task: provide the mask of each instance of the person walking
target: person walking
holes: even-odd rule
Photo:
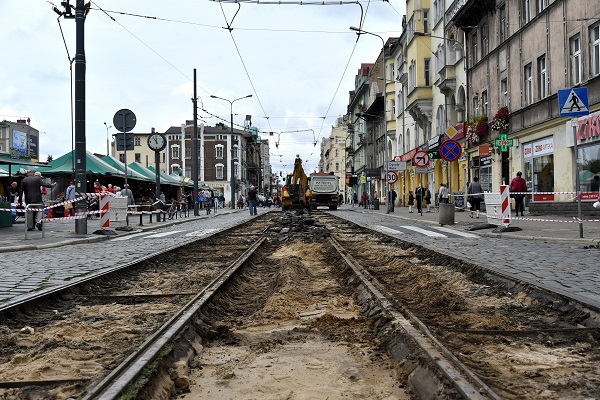
[[[476,212],[476,218],[479,218],[480,210],[480,205],[483,198],[483,191],[478,177],[474,177],[472,182],[469,185],[467,190],[468,200],[471,205],[470,210],[470,217],[473,218],[473,213]]]
[[[121,196],[127,198],[127,205],[130,206],[135,204],[133,193],[129,187],[129,185],[127,184],[125,184],[123,189],[121,191]]]
[[[32,170],[26,172],[26,177],[22,180],[21,184],[24,200],[26,206],[33,204],[35,208],[43,207],[41,187],[51,188],[57,183],[49,184],[44,182],[40,176],[36,176]],[[34,224],[40,230],[42,230],[43,215],[42,211],[27,211],[27,230],[31,232],[34,228]],[[42,213],[42,217],[38,222],[39,214]]]
[[[68,216],[73,216],[75,215],[74,210],[73,200],[75,200],[77,194],[75,185],[73,181],[70,181],[68,186],[65,192],[65,200],[67,201],[64,206],[64,208],[67,212]]]
[[[430,213],[431,203],[431,191],[428,189],[426,189],[424,198],[427,209],[426,213]]]
[[[448,190],[445,183],[441,183],[438,192],[438,203],[449,203],[449,195]]]
[[[12,209],[14,205],[14,210],[11,212],[12,216],[12,223],[14,224],[16,223],[17,215],[17,211],[16,211],[21,205],[22,200],[18,187],[18,183],[14,181],[13,181],[10,186],[10,201],[13,206],[11,206]]]
[[[258,195],[257,191],[254,186],[251,186],[250,189],[247,194],[248,198],[248,206],[250,211],[250,215],[257,215],[257,209]]]
[[[417,212],[422,214],[422,205],[424,194],[424,189],[420,183],[419,184],[415,190],[415,197],[417,209]]]
[[[521,216],[524,216],[524,202],[525,192],[527,192],[527,185],[526,181],[522,177],[522,173],[520,170],[512,180],[509,188],[510,192],[517,192],[511,195],[515,200],[515,207],[516,215],[519,216],[519,211],[521,212]]]
[[[391,189],[390,194],[390,211],[393,212],[394,212],[395,207],[395,203],[397,196],[397,194],[395,190],[393,189]]]
[[[414,207],[415,197],[412,191],[409,191],[408,201],[409,213],[413,213],[412,209],[413,205]]]

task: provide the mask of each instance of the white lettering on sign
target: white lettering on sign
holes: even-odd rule
[[[332,180],[314,180],[314,178],[313,177],[312,187],[314,191],[326,192],[331,191],[335,191],[336,189],[336,182]]]
[[[553,153],[553,138],[548,138],[543,140],[536,142],[533,143],[533,156],[539,156]]]

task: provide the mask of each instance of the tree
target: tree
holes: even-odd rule
[[[53,161],[53,157],[52,155],[48,155],[47,158],[47,162],[49,162]]]

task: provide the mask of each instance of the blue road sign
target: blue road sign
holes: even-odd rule
[[[576,116],[589,115],[588,89],[584,87],[585,88],[573,88],[558,90],[559,113],[561,117],[574,117]]]
[[[459,159],[462,153],[462,147],[457,141],[453,140],[447,140],[442,143],[439,151],[442,158],[443,159],[449,162],[455,161]]]

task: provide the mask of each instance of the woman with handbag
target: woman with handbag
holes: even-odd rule
[[[520,211],[522,216],[524,216],[524,202],[525,192],[527,192],[527,186],[526,182],[522,177],[522,172],[520,171],[516,173],[516,177],[512,179],[509,189],[511,194],[511,197],[515,199],[515,208],[516,214],[518,217]],[[517,192],[513,194],[512,192]]]
[[[73,181],[71,181],[65,192],[65,201],[67,201],[64,205],[65,212],[65,216],[74,216],[74,209],[72,201],[76,198],[76,189]]]
[[[480,204],[483,197],[483,191],[481,185],[478,181],[479,179],[478,177],[474,177],[472,182],[469,185],[467,191],[468,197],[468,201],[471,205],[470,210],[470,216],[472,219],[474,210],[476,214],[476,218],[479,218],[480,208]]]

